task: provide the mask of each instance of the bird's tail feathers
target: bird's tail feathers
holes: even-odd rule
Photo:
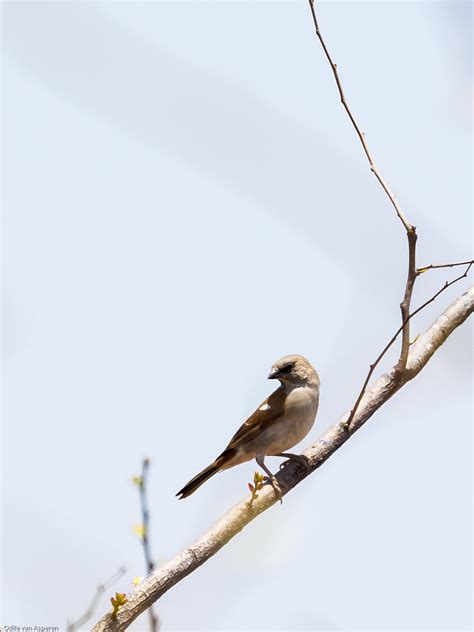
[[[180,499],[184,499],[190,495],[200,487],[204,483],[221,469],[225,460],[221,455],[211,464],[193,478],[176,494]]]

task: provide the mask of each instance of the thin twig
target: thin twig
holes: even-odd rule
[[[429,270],[434,269],[446,268],[450,268],[458,266],[473,264],[474,260],[469,260],[465,261],[445,264],[438,264],[436,265],[432,264],[427,266],[421,267],[417,269],[416,274],[419,275]]]
[[[86,611],[74,622],[67,622],[66,627],[67,632],[74,632],[82,627],[92,616],[98,604],[104,593],[126,573],[126,568],[122,566],[106,581],[101,584],[99,584],[93,597]]]
[[[149,534],[150,515],[147,497],[147,490],[148,474],[150,463],[149,458],[144,458],[142,465],[142,473],[138,483],[142,516],[142,535],[141,539],[144,553],[147,575],[151,574],[154,570],[155,566],[151,552]],[[150,632],[156,632],[159,628],[159,619],[152,606],[148,609],[149,614]]]
[[[315,28],[316,34],[324,51],[326,57],[332,69],[339,93],[341,102],[358,136],[370,165],[372,171],[390,200],[395,210],[397,215],[405,228],[408,232],[412,227],[401,208],[395,196],[382,176],[368,147],[364,135],[354,117],[347,103],[338,72],[337,67],[330,54],[320,31],[319,25],[314,6],[314,0],[308,0]]]
[[[417,277],[416,260],[416,244],[417,238],[416,227],[410,224],[395,196],[381,174],[369,149],[364,134],[361,130],[348,104],[343,90],[336,63],[332,59],[320,30],[314,6],[314,0],[308,0],[311,13],[316,33],[333,73],[339,93],[341,102],[359,138],[372,171],[388,197],[406,231],[408,243],[408,269],[403,300],[400,305],[403,328],[402,341],[397,370],[401,379],[406,366],[408,355],[410,340],[409,314],[414,285]]]
[[[365,380],[355,403],[347,419],[340,424],[344,431],[350,431],[350,427],[361,401],[366,391],[370,379],[375,369],[389,349],[403,330],[407,322],[432,302],[443,292],[450,286],[464,278],[466,278],[469,271],[474,262],[471,261],[463,274],[449,282],[446,282],[441,289],[436,292],[430,299],[425,302],[406,317],[406,319],[398,329],[376,359],[370,366]],[[398,370],[398,364],[396,368]]]

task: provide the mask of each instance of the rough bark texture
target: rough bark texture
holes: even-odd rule
[[[350,434],[343,428],[349,412],[337,423],[331,427],[303,453],[309,461],[311,471],[306,471],[298,464],[290,464],[277,475],[279,482],[288,492],[321,465],[393,395],[407,382],[413,379],[423,368],[437,350],[454,330],[463,323],[474,310],[474,285],[450,305],[446,310],[409,349],[407,364],[401,380],[396,367],[381,376],[365,394],[352,421]],[[200,566],[216,553],[232,538],[261,513],[277,502],[272,488],[267,486],[258,493],[258,497],[250,504],[250,496],[238,503],[212,526],[197,540],[144,580],[129,596],[129,601],[120,610],[116,618],[107,613],[92,630],[96,632],[124,630],[143,612],[173,586]]]

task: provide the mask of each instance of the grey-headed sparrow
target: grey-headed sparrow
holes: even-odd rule
[[[299,355],[288,355],[275,362],[267,378],[280,380],[280,385],[242,425],[224,450],[216,460],[187,483],[176,495],[182,499],[188,496],[216,473],[255,458],[257,462],[266,473],[280,499],[282,494],[280,486],[273,475],[264,464],[264,456],[278,456],[296,459],[302,458],[286,452],[302,440],[313,426],[319,403],[320,381],[317,373],[308,360]]]

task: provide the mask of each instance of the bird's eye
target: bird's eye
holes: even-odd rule
[[[281,372],[284,373],[289,373],[293,367],[293,363],[289,363],[282,367]]]

